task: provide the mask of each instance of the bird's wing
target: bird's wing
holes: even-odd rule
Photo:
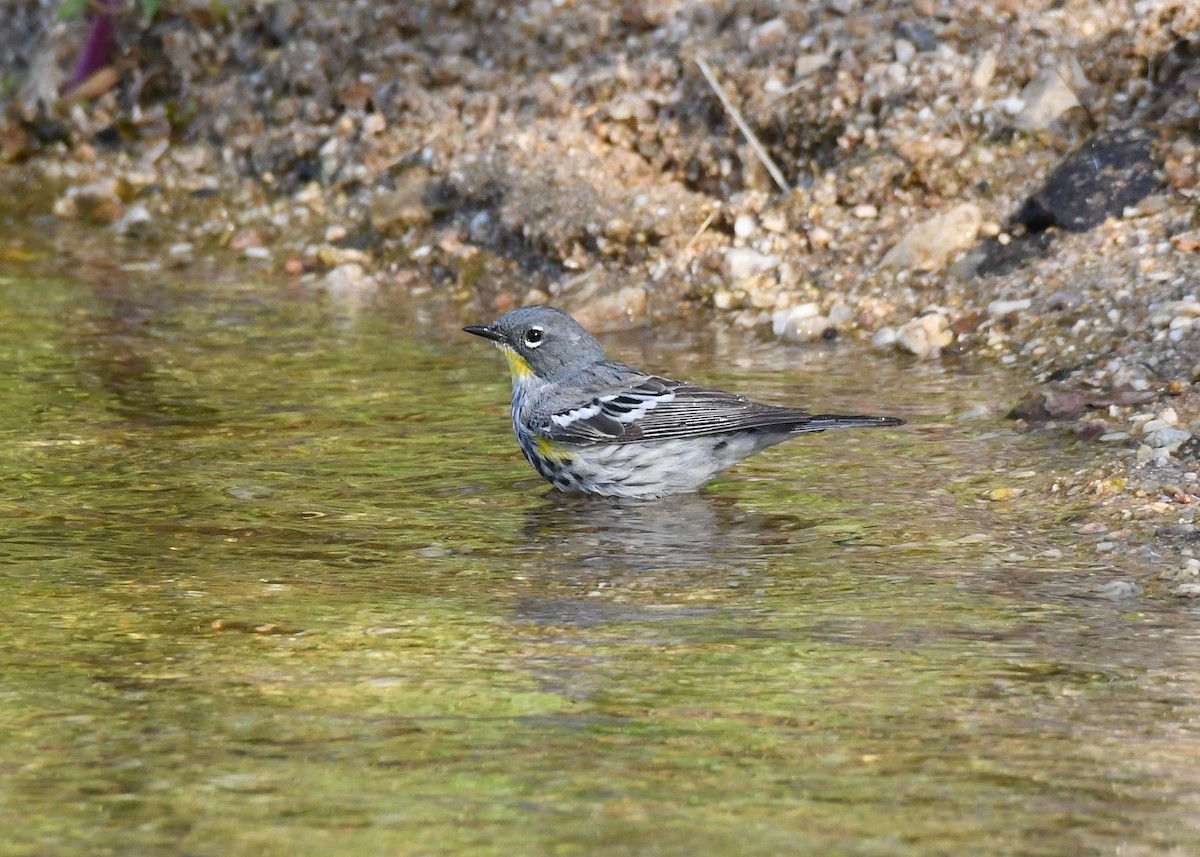
[[[654,376],[640,376],[629,383],[602,391],[569,407],[556,409],[537,421],[536,432],[550,440],[577,444],[620,443],[714,435],[749,429],[773,427],[781,431],[794,431],[809,421],[810,416],[806,411],[760,404],[736,394]]]

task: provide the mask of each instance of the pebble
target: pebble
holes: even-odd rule
[[[406,230],[412,227],[428,224],[432,221],[433,214],[425,204],[429,183],[428,176],[421,172],[415,172],[398,181],[396,189],[382,192],[371,201],[369,213],[369,217],[372,227],[385,236],[402,234]]]
[[[1146,433],[1145,442],[1150,448],[1159,449],[1174,450],[1191,437],[1191,432],[1168,425]]]
[[[1099,596],[1115,600],[1119,600],[1134,597],[1138,595],[1140,590],[1135,582],[1124,580],[1113,580],[1096,588],[1096,592]]]
[[[758,230],[758,225],[753,215],[747,214],[741,214],[736,219],[734,225],[734,233],[736,237],[744,239],[752,237]]]
[[[1060,291],[1052,294],[1046,301],[1046,308],[1053,311],[1072,311],[1080,308],[1084,304],[1084,299],[1082,293],[1071,291]]]
[[[829,310],[828,317],[831,324],[836,325],[844,325],[849,323],[852,319],[854,315],[853,309],[846,303],[839,302],[833,305]]]
[[[1020,96],[1021,108],[1014,118],[1019,128],[1029,131],[1047,130],[1063,113],[1080,106],[1080,101],[1056,68],[1042,68],[1023,89]]]
[[[731,248],[725,252],[725,260],[729,276],[735,280],[741,280],[764,272],[778,265],[780,261],[780,256],[764,254],[750,248]]]
[[[1029,309],[1032,304],[1032,299],[1024,298],[1026,299],[1008,300],[997,300],[989,303],[987,309],[989,316],[996,318],[1003,317],[1021,311]]]
[[[793,74],[796,79],[802,79],[814,73],[832,62],[832,53],[802,54],[795,61],[793,68]]]
[[[893,45],[893,49],[895,61],[903,65],[908,65],[916,55],[916,47],[910,40],[901,38],[896,40]]]
[[[886,326],[879,329],[872,338],[872,344],[875,348],[882,349],[886,349],[895,346],[898,338],[898,333],[896,329],[890,326]]]
[[[613,293],[603,294],[577,308],[573,314],[579,322],[587,328],[602,331],[625,330],[645,324],[647,315],[648,293],[642,286],[626,286]]]
[[[943,268],[956,253],[972,245],[976,241],[983,218],[981,209],[973,203],[964,203],[939,214],[911,228],[882,258],[880,264],[884,267],[933,271]]]
[[[997,58],[995,51],[987,51],[979,60],[972,71],[970,79],[970,86],[977,91],[985,90],[994,78]]]
[[[826,317],[817,315],[791,320],[784,326],[781,336],[784,340],[796,342],[809,342],[822,339],[831,326],[829,321]]]
[[[1096,535],[1104,533],[1108,531],[1108,526],[1101,522],[1090,522],[1079,526],[1075,528],[1075,533],[1083,535]]]
[[[136,230],[152,221],[152,215],[146,206],[141,203],[135,203],[129,207],[121,217],[113,224],[113,228],[120,234],[125,234]]]
[[[321,287],[337,302],[352,306],[360,304],[363,299],[376,291],[377,284],[373,277],[366,274],[363,266],[357,263],[347,263],[334,268],[327,273],[321,282]]]
[[[73,220],[77,219],[99,224],[110,224],[116,222],[124,212],[119,193],[117,180],[113,178],[106,178],[91,184],[69,188],[64,196],[55,201],[52,212],[59,218]]]
[[[807,318],[815,317],[820,315],[820,307],[814,301],[775,311],[772,316],[773,333],[777,336],[781,336],[786,325],[790,322]]]
[[[903,350],[913,354],[922,359],[935,359],[940,356],[943,349],[954,341],[954,335],[946,318],[938,313],[931,313],[915,319],[902,326],[896,334],[896,344]]]
[[[756,27],[750,34],[749,46],[752,51],[759,52],[764,51],[777,45],[788,36],[788,27],[786,21],[781,18],[773,18]]]

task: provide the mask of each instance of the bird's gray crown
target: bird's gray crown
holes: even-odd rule
[[[599,342],[568,314],[556,308],[545,306],[526,306],[509,311],[485,328],[477,328],[469,331],[493,340],[500,346],[510,348],[527,362],[534,373],[541,378],[549,378],[576,367],[590,364],[603,359],[604,351]]]

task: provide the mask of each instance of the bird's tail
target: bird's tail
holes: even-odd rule
[[[886,416],[820,414],[813,416],[806,422],[796,427],[794,431],[798,433],[823,431],[829,429],[880,427],[893,427],[903,425],[906,421],[901,418]]]

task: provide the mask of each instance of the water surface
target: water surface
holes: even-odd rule
[[[0,358],[4,360],[0,592],[6,620],[0,627],[0,854],[382,855],[1179,854],[1200,852],[1196,617],[1176,603],[1100,598],[1095,587],[1153,569],[1115,565],[1066,537],[1086,507],[1047,499],[1055,473],[1087,468],[1087,452],[1017,432],[999,416],[1016,393],[1004,378],[968,364],[927,365],[865,355],[857,348],[795,349],[738,333],[636,332],[609,340],[622,359],[780,402],[905,415],[913,424],[899,431],[828,434],[780,446],[746,462],[699,495],[646,504],[572,498],[552,493],[523,462],[509,433],[506,382],[498,354],[455,329],[469,319],[389,301],[356,311],[252,275],[123,272],[81,280],[22,269],[1,279]],[[985,500],[994,487],[1030,489],[1010,502]]]

